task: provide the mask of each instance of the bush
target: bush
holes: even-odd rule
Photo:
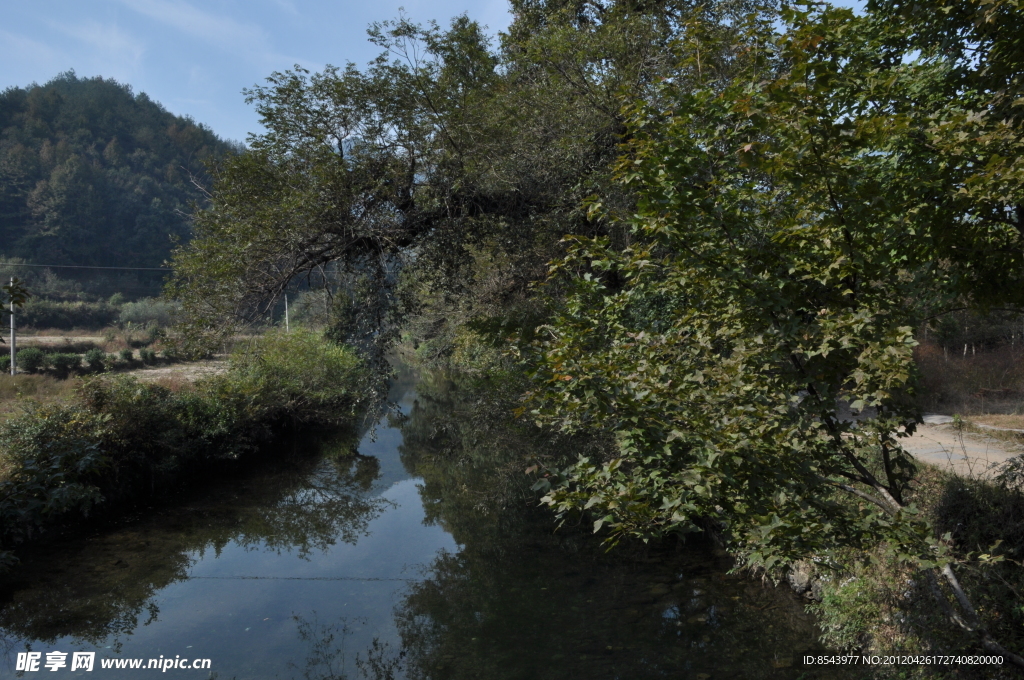
[[[5,373],[5,374],[10,372],[10,364],[11,362],[9,354],[0,355],[0,372]]]
[[[102,350],[98,348],[93,348],[86,352],[84,356],[85,361],[91,370],[99,372],[104,370],[106,356]]]
[[[141,348],[139,351],[140,358],[144,364],[149,365],[155,364],[157,359],[156,357],[156,353],[154,350],[147,348]]]
[[[77,406],[58,404],[44,406],[9,420],[0,427],[0,448],[6,453],[11,469],[0,485],[0,536],[8,542],[18,542],[30,537],[54,518],[71,511],[86,513],[92,505],[103,500],[97,484],[106,461],[102,449],[105,418]]]
[[[332,343],[317,332],[305,329],[296,329],[289,333],[280,330],[271,332],[259,339],[253,348],[232,354],[230,371],[223,378],[227,390],[245,396],[259,413],[254,417],[271,419],[284,418],[301,421],[334,422],[351,417],[353,408],[365,389],[365,376],[359,358],[351,348]]]
[[[121,360],[127,363],[131,363],[134,358],[134,351],[130,348],[126,348],[119,351],[119,356]]]
[[[69,330],[77,328],[90,329],[98,329],[112,324],[118,317],[118,308],[104,302],[97,303],[83,302],[61,302],[40,298],[32,298],[19,310],[17,320],[19,325],[40,328],[52,328]]]
[[[67,377],[72,369],[77,369],[81,363],[81,356],[74,353],[57,353],[50,356],[50,362],[57,376],[62,379]]]
[[[36,347],[27,347],[16,352],[16,357],[17,367],[21,370],[31,373],[35,373],[46,367],[48,359],[45,353],[40,349]]]
[[[122,324],[130,323],[140,327],[152,326],[165,327],[170,325],[173,320],[173,315],[176,310],[177,304],[157,298],[146,298],[135,302],[127,303],[122,306],[118,320]]]
[[[122,502],[165,486],[218,460],[232,460],[251,451],[274,434],[276,427],[296,422],[339,425],[352,420],[366,388],[365,374],[353,350],[332,344],[317,334],[299,331],[291,334],[275,333],[260,340],[252,352],[233,355],[228,373],[203,380],[177,392],[158,385],[142,383],[130,376],[98,376],[86,379],[76,395],[77,404],[40,407],[0,424],[0,449],[8,452],[10,466],[6,480],[0,483],[0,541],[16,542],[63,515],[86,512],[95,502]],[[103,366],[104,354],[96,348],[88,352],[85,359],[95,371]],[[154,356],[151,349],[142,358]]]

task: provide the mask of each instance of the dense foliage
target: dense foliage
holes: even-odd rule
[[[1001,94],[962,83],[956,58],[940,46],[915,54],[923,45],[887,16],[816,7],[783,13],[786,31],[752,23],[744,42],[718,41],[713,27],[695,23],[679,72],[662,87],[665,104],[632,107],[633,153],[619,165],[620,180],[636,188],[639,199],[629,248],[615,248],[603,239],[574,239],[571,253],[553,269],[555,317],[532,346],[538,381],[536,417],[568,430],[599,428],[616,434],[619,450],[605,459],[582,459],[541,481],[552,488],[545,500],[564,514],[586,509],[615,534],[649,537],[701,528],[710,516],[723,536],[749,563],[766,567],[848,548],[872,553],[877,544],[931,583],[941,573],[958,608],[943,600],[951,617],[986,646],[1024,664],[992,639],[950,565],[990,559],[987,545],[957,545],[924,520],[908,496],[916,468],[899,443],[921,418],[915,402],[914,330],[953,310],[1001,305],[1019,309],[1024,244],[1018,224],[1024,192],[1015,163],[996,154],[992,146],[1015,148],[1021,137],[1013,118],[988,119]],[[856,423],[846,407],[867,413]],[[1012,612],[989,613],[993,621]]]
[[[203,186],[207,181],[204,163],[229,154],[234,148],[191,119],[175,116],[142,93],[134,94],[130,87],[100,78],[80,79],[69,71],[41,86],[11,87],[0,93],[0,240],[5,254],[52,264],[160,266],[170,253],[173,239],[187,240],[190,234],[186,213],[191,203],[203,198],[193,179]]]

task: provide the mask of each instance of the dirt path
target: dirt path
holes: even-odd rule
[[[953,425],[951,416],[925,415],[925,424],[920,426],[912,437],[900,439],[900,442],[906,450],[919,460],[966,475],[990,476],[993,468],[1006,460],[1024,453],[1024,446],[1018,445],[981,434],[968,432],[959,433]]]
[[[174,364],[168,366],[150,367],[141,368],[126,372],[141,381],[152,382],[160,380],[180,380],[189,382],[225,372],[229,366],[226,359],[214,359],[202,361]]]

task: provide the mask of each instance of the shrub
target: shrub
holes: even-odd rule
[[[146,343],[151,344],[165,337],[165,333],[158,325],[150,324],[146,330]]]
[[[127,348],[120,350],[119,355],[120,359],[125,362],[128,363],[132,362],[134,358],[134,351],[130,348]]]
[[[97,484],[106,461],[102,448],[106,418],[77,406],[51,404],[15,417],[0,426],[0,449],[5,450],[11,468],[0,484],[0,536],[10,542],[16,542],[30,537],[44,525],[60,515],[73,511],[87,513],[91,506],[103,500]]]
[[[151,484],[174,478],[179,472],[210,460],[236,458],[266,432],[262,427],[255,434],[240,415],[236,400],[216,398],[205,390],[195,389],[176,393],[163,386],[141,382],[130,376],[104,377],[89,378],[80,389],[80,398],[90,412],[100,414],[106,419],[112,471],[119,479],[118,487],[108,492],[113,495],[131,495],[130,485],[142,479]]]
[[[360,361],[351,349],[334,345],[316,333],[299,331],[291,334],[275,333],[260,340],[252,352],[233,355],[228,373],[200,381],[181,391],[139,381],[130,376],[97,376],[86,379],[76,394],[77,404],[46,405],[0,424],[0,449],[8,454],[7,476],[0,484],[0,548],[27,537],[47,523],[74,512],[85,513],[97,501],[118,502],[149,493],[216,461],[237,459],[274,434],[275,427],[298,421],[338,425],[352,420],[367,384]],[[105,356],[100,349],[88,351],[85,359],[94,370],[103,368]],[[153,358],[152,349],[140,356]]]
[[[10,372],[10,363],[11,363],[9,354],[0,355],[0,372],[5,373],[5,374]]]
[[[50,356],[50,362],[57,376],[62,379],[66,378],[72,369],[77,369],[81,363],[81,356],[74,353],[58,353]]]
[[[18,369],[31,373],[35,373],[44,368],[47,363],[47,357],[41,349],[36,347],[27,347],[16,352],[16,358]]]
[[[337,422],[351,417],[353,409],[366,387],[365,376],[359,358],[351,348],[330,342],[317,332],[305,329],[296,329],[289,333],[280,330],[271,332],[259,339],[253,348],[232,354],[230,371],[222,377],[225,389],[245,397],[256,412],[255,417],[272,419],[283,418],[300,421]]]
[[[97,303],[83,302],[62,302],[40,298],[31,298],[21,309],[18,314],[18,324],[39,328],[52,328],[70,330],[75,328],[98,329],[111,324],[117,319],[118,308],[104,302]]]
[[[147,365],[151,365],[156,363],[156,353],[154,350],[147,348],[141,348],[139,351],[139,356],[143,363]]]
[[[163,326],[169,326],[173,320],[173,315],[176,309],[176,304],[159,298],[147,298],[134,302],[127,303],[122,306],[119,317],[119,323],[124,324],[130,323],[142,328],[148,325]]]
[[[85,361],[91,370],[99,372],[104,370],[105,366],[105,360],[106,356],[102,350],[98,348],[93,348],[86,352],[84,356]]]

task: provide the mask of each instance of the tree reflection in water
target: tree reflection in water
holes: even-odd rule
[[[309,649],[303,668],[291,662],[290,667],[301,671],[304,680],[349,680],[350,676],[346,671],[347,667],[346,648],[347,639],[355,633],[355,628],[363,626],[366,622],[358,619],[350,623],[348,619],[341,619],[334,623],[321,624],[315,611],[309,617],[293,616],[298,628],[299,639],[308,645]],[[396,680],[402,676],[404,651],[395,652],[387,642],[381,642],[376,636],[367,650],[356,654],[355,667],[360,680]]]
[[[61,637],[70,637],[77,643],[104,644],[119,652],[122,640],[141,624],[146,625],[158,616],[155,593],[174,582],[188,579],[190,569],[208,550],[219,554],[229,543],[251,550],[290,552],[304,559],[339,542],[354,543],[389,503],[369,493],[380,472],[378,460],[353,454],[354,433],[342,437],[333,432],[282,444],[299,450],[251,474],[204,486],[191,502],[185,501],[151,512],[145,520],[127,522],[127,529],[103,532],[95,536],[35,546],[23,552],[21,565],[0,584],[0,628],[5,636],[49,643]]]
[[[694,677],[798,677],[798,655],[816,647],[816,630],[800,603],[789,591],[768,589],[748,579],[727,574],[731,561],[707,541],[667,542],[660,545],[622,545],[609,552],[591,532],[566,526],[556,531],[549,511],[539,506],[524,470],[537,456],[555,456],[566,441],[550,441],[528,426],[512,423],[486,383],[466,388],[449,378],[426,376],[417,387],[418,402],[403,423],[402,461],[410,472],[422,477],[421,493],[428,520],[450,531],[460,546],[457,553],[441,553],[429,567],[426,580],[411,585],[394,613],[406,655],[407,677],[416,680],[459,680],[630,679]]]

